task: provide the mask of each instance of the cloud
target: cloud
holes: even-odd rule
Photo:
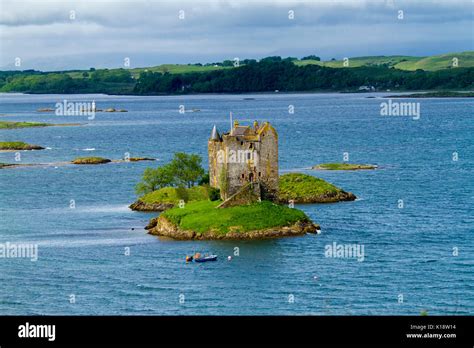
[[[107,0],[92,1],[20,0],[0,0],[0,35],[1,45],[0,66],[11,67],[15,58],[20,57],[25,64],[22,68],[50,69],[65,68],[80,68],[110,64],[119,67],[124,57],[133,57],[132,62],[148,65],[176,62],[204,62],[236,57],[260,57],[276,53],[288,56],[318,54],[325,58],[371,54],[402,54],[425,55],[450,51],[472,49],[472,2],[460,0],[442,1],[433,0],[419,1],[398,0],[294,1],[237,1],[199,0],[173,1],[151,0],[147,1]],[[398,10],[403,11],[403,20],[398,19]],[[289,18],[289,11],[293,11],[294,19]],[[179,19],[180,11],[184,15],[184,19]]]

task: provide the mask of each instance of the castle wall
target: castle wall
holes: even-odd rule
[[[276,132],[269,124],[260,136],[247,137],[231,136],[227,134],[222,134],[222,141],[214,141],[212,140],[208,141],[210,185],[221,189],[221,199],[226,199],[237,192],[242,187],[250,182],[260,182],[262,190],[262,198],[272,200],[277,199],[278,185],[278,137]]]
[[[209,141],[208,144],[209,169],[210,185],[211,187],[220,188],[219,174],[224,167],[224,163],[219,163],[218,158],[218,154],[222,147],[222,142],[214,141]]]
[[[277,198],[278,190],[278,181],[279,177],[278,168],[278,137],[273,128],[269,128],[269,130],[262,135],[260,145],[259,165],[257,171],[261,173],[260,178],[263,195],[263,199],[273,200]]]

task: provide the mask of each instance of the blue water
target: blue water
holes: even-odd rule
[[[425,309],[430,314],[474,314],[474,128],[472,99],[431,99],[409,100],[421,103],[421,118],[379,116],[383,93],[370,100],[366,94],[291,94],[160,97],[136,97],[89,95],[4,95],[0,96],[0,120],[39,121],[58,123],[82,122],[85,126],[0,130],[0,141],[19,140],[44,146],[48,150],[21,152],[21,163],[53,163],[91,155],[119,159],[126,154],[158,158],[160,162],[114,163],[97,166],[65,165],[0,169],[0,243],[38,243],[39,261],[22,258],[0,258],[0,314],[157,314],[178,315],[261,314],[367,315],[418,314]],[[166,162],[178,151],[201,154],[207,162],[207,139],[214,123],[222,130],[228,129],[230,110],[239,121],[269,120],[279,132],[280,172],[299,171],[318,176],[356,194],[359,200],[353,202],[297,206],[322,226],[322,234],[266,241],[182,241],[164,240],[147,234],[143,228],[156,213],[131,212],[126,206],[135,200],[134,187],[146,167]],[[93,121],[81,116],[59,116],[35,112],[39,107],[52,107],[63,100],[96,101],[98,107],[126,108],[129,113],[99,113]],[[350,162],[378,164],[379,169],[374,171],[332,172],[314,171],[307,169],[317,163],[342,161],[344,152],[348,152]],[[364,245],[364,260],[325,257],[325,246],[331,243]],[[184,256],[195,251],[210,251],[219,254],[218,262],[202,264],[184,264]],[[14,162],[14,152],[0,153],[0,162]],[[237,246],[241,254],[228,262],[226,258]],[[179,105],[201,112],[179,114]],[[295,105],[295,114],[288,114],[288,105]],[[459,161],[453,161],[453,152],[458,152]],[[398,199],[403,199],[404,207],[398,208]],[[71,199],[75,201],[75,209],[70,208]],[[77,301],[69,303],[72,293]]]

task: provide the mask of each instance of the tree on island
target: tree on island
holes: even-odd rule
[[[146,168],[141,181],[136,186],[136,193],[140,195],[152,192],[161,188],[173,186],[176,187],[185,187],[189,188],[193,186],[198,182],[205,178],[205,172],[201,165],[202,159],[199,155],[182,153],[175,153],[172,161],[167,164],[157,168]]]
[[[174,174],[174,178],[177,186],[185,186],[189,188],[191,187],[202,178],[205,172],[201,165],[202,159],[199,155],[182,153],[175,153],[173,160],[169,163],[170,169]]]

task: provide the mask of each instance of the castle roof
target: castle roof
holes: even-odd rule
[[[272,131],[277,136],[275,129],[271,126],[269,122],[265,122],[259,125],[255,120],[253,127],[249,126],[245,126],[239,125],[238,121],[235,121],[233,127],[229,133],[223,133],[221,137],[215,125],[212,130],[210,140],[213,141],[222,141],[222,136],[227,137],[238,137],[243,140],[250,141],[259,141],[261,136],[268,131]]]
[[[254,135],[250,133],[254,133],[250,128],[249,126],[243,126],[237,125],[239,126],[234,126],[232,133],[233,136],[237,136]]]
[[[212,130],[210,140],[220,141],[221,139],[219,132],[217,130],[216,125],[214,125]]]

